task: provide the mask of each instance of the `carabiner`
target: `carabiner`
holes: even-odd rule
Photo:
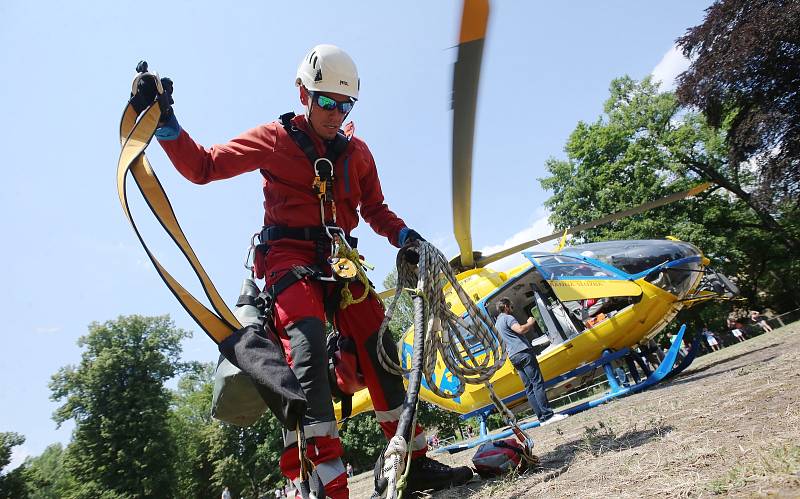
[[[324,225],[323,226],[327,236],[334,242],[337,238],[348,250],[352,250],[352,248],[349,244],[343,229],[337,226]]]
[[[244,263],[244,268],[251,272],[251,278],[254,274],[255,268],[255,261],[256,241],[259,236],[259,233],[255,233],[251,238],[250,246],[249,246]]]
[[[320,178],[324,181],[332,181],[334,178],[334,169],[333,164],[327,157],[321,157],[314,161],[313,167],[316,177]],[[320,172],[320,162],[327,163],[327,167],[323,166],[328,169],[322,175]]]

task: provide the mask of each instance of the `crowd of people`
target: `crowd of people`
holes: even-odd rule
[[[723,333],[714,331],[704,324],[699,332],[702,348],[705,353],[715,352],[726,346],[741,342],[754,335],[771,332],[773,330],[768,321],[771,315],[771,311],[761,312],[754,310],[748,312],[734,311],[726,320],[726,329]],[[622,386],[627,386],[638,383],[644,378],[650,375],[664,357],[664,350],[655,341],[651,340],[644,344],[633,347],[630,352],[619,364],[615,365],[613,370],[618,382]],[[690,334],[684,337],[678,353],[679,359],[688,355],[692,340]],[[673,333],[668,335],[670,347],[678,337]]]
[[[709,352],[717,351],[728,344],[732,344],[745,341],[748,337],[756,334],[772,332],[772,328],[768,322],[770,312],[763,313],[755,310],[751,310],[745,314],[739,311],[731,313],[726,321],[726,332],[721,333],[710,330],[705,324],[701,332],[704,341],[704,345]],[[725,333],[730,332],[730,337]]]

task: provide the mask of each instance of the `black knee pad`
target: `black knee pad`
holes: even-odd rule
[[[319,318],[309,317],[297,321],[285,331],[290,340],[292,363],[292,368],[302,387],[308,401],[307,424],[323,421],[331,421],[335,419],[332,400],[327,371],[328,361],[327,357],[325,328],[324,324]]]

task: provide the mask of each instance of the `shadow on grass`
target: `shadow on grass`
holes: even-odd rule
[[[744,367],[741,365],[737,365],[724,369],[711,372],[705,372],[710,369],[738,360],[744,357],[771,349],[781,345],[778,343],[774,343],[763,347],[726,358],[715,361],[701,367],[695,369],[689,368],[674,379],[666,383],[657,385],[650,389],[660,389],[691,382],[726,373]],[[767,362],[777,357],[777,354],[762,358],[758,358],[756,362],[760,363]]]
[[[579,438],[560,444],[552,450],[539,456],[542,467],[547,468],[561,467],[571,464],[574,460],[576,455],[587,452],[596,457],[608,452],[615,452],[639,447],[674,430],[673,426],[663,424],[659,422],[651,422],[652,427],[631,430],[619,435],[610,427],[600,421],[595,425],[584,427],[584,432]]]

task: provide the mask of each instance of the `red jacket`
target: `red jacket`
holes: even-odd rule
[[[179,172],[189,180],[199,185],[259,169],[264,179],[263,186],[265,211],[264,222],[265,226],[316,227],[321,226],[319,201],[312,189],[314,173],[310,162],[279,122],[264,124],[243,133],[226,144],[213,146],[208,150],[194,141],[184,129],[177,139],[159,142]],[[346,149],[340,156],[334,167],[334,198],[336,205],[337,225],[349,234],[358,224],[358,211],[375,232],[388,238],[393,245],[398,246],[398,233],[406,224],[385,205],[374,159],[366,144],[354,136]],[[320,155],[324,155],[324,144],[309,128],[304,116],[296,116],[292,122],[311,137]]]

